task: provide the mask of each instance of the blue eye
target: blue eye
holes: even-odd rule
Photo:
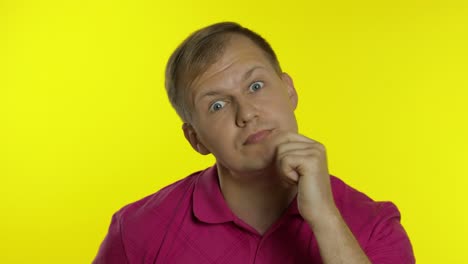
[[[257,82],[252,83],[249,88],[250,91],[254,92],[260,89],[264,86],[264,83],[260,81],[255,81]]]
[[[223,108],[226,103],[222,101],[217,101],[215,102],[211,105],[209,110],[212,112],[214,112],[218,111]]]

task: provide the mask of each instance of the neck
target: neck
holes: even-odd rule
[[[279,219],[294,198],[297,192],[296,186],[285,187],[282,183],[279,176],[272,170],[267,170],[248,174],[244,174],[235,173],[218,164],[218,174],[221,190],[228,205],[235,215],[254,228],[261,234],[265,233],[269,227]]]

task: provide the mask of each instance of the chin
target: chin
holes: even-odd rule
[[[271,159],[261,158],[255,158],[257,159],[252,159],[238,160],[234,162],[228,162],[228,163],[217,160],[218,167],[219,166],[221,166],[221,169],[235,172],[241,174],[245,173],[247,174],[251,174],[251,173],[264,171],[272,166],[272,161]]]
[[[260,157],[262,158],[253,159],[249,160],[242,166],[244,171],[247,172],[258,172],[268,170],[270,170],[273,165],[274,167],[274,162],[272,158],[264,157]]]

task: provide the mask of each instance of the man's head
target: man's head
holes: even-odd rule
[[[233,22],[223,22],[208,26],[192,33],[187,39],[185,39],[173,53],[167,64],[166,70],[165,83],[166,89],[170,102],[184,122],[190,121],[191,105],[186,103],[187,98],[187,94],[193,81],[221,56],[230,38],[233,34],[237,34],[245,36],[255,43],[265,54],[278,74],[281,74],[281,68],[275,53],[267,41],[259,35],[251,30]]]
[[[169,96],[178,112],[185,121],[183,128],[185,136],[195,150],[202,154],[214,153],[218,165],[230,170],[239,172],[260,170],[271,164],[275,148],[270,141],[276,133],[283,131],[297,132],[297,124],[294,113],[297,103],[297,95],[291,79],[286,73],[282,73],[273,51],[263,39],[254,33],[242,34],[246,30],[235,24],[225,23],[214,25],[196,32],[192,35],[178,48],[169,61],[166,78],[173,77],[166,81]],[[236,28],[235,31],[214,30],[218,28]],[[219,38],[216,42],[210,38]],[[189,50],[190,56],[184,54]],[[263,46],[257,43],[262,40]],[[178,103],[182,104],[178,110]],[[171,88],[176,90],[171,93]]]

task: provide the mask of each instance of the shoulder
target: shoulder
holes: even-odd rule
[[[370,220],[382,215],[382,214],[394,217],[400,217],[399,209],[390,201],[375,201],[364,193],[355,189],[344,182],[340,179],[334,176],[331,176],[331,184],[336,204],[343,216],[350,219],[359,218],[360,222],[361,222],[367,219]]]
[[[126,249],[128,258],[138,260],[135,262],[140,262],[140,256],[149,256],[158,251],[167,235],[168,227],[181,215],[191,209],[191,200],[194,186],[199,176],[202,172],[199,171],[192,174],[183,179],[178,181],[163,188],[157,192],[131,204],[127,205],[118,211],[114,216],[118,219],[122,243]]]
[[[415,263],[411,244],[406,232],[400,222],[401,217],[400,212],[395,204],[389,201],[375,201],[363,193],[351,187],[338,178],[331,176],[331,183],[336,205],[340,211],[344,220],[366,253],[373,263],[386,263],[387,260],[394,260],[387,263]]]
[[[336,205],[340,211],[343,217],[352,231],[357,233],[361,236],[368,236],[372,235],[372,227],[375,227],[378,223],[392,218],[398,221],[400,220],[400,213],[397,207],[391,201],[375,201],[362,192],[359,191],[348,185],[339,178],[332,176],[331,179],[331,183]]]
[[[147,218],[162,216],[168,211],[166,210],[174,209],[174,206],[179,204],[181,206],[182,199],[186,196],[190,196],[192,188],[198,177],[202,171],[198,171],[186,177],[167,186],[152,194],[132,203],[126,205],[116,212],[115,215],[121,222],[129,224],[129,222],[138,222],[143,221]]]
[[[176,213],[188,208],[188,204],[187,200],[190,200],[193,186],[201,172],[201,171],[192,174],[181,180],[167,186],[157,192],[125,206],[119,210],[113,215],[109,230],[105,238],[93,263],[126,263],[131,262],[140,263],[144,261],[140,257],[155,254],[160,246],[165,235],[166,228]]]

